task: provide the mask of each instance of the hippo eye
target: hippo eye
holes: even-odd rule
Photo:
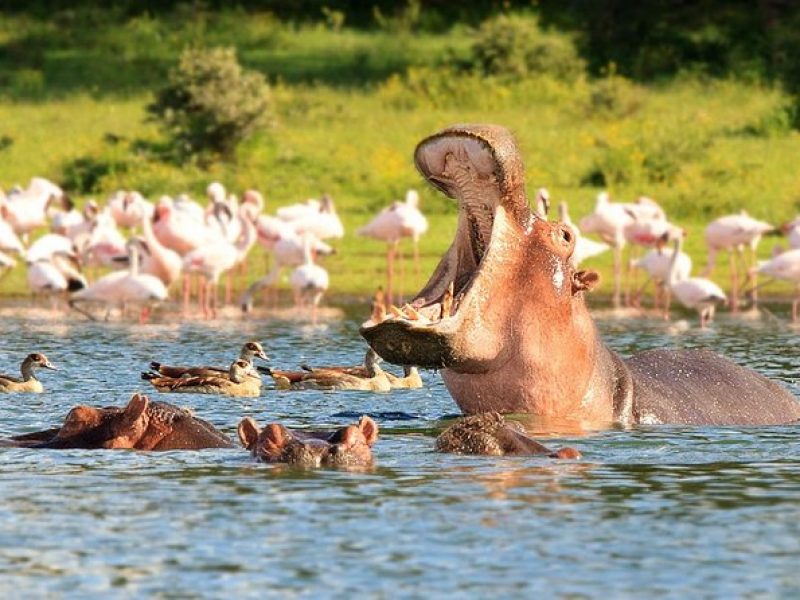
[[[563,230],[562,228],[562,238],[569,244],[572,240],[572,234],[568,229],[564,228]]]

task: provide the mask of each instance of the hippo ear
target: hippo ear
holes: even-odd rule
[[[600,277],[598,273],[594,271],[581,270],[573,274],[572,283],[572,291],[573,295],[584,290],[590,291],[600,283]]]
[[[364,436],[368,445],[370,447],[377,441],[378,435],[378,425],[368,416],[364,415],[359,419],[358,428]]]
[[[257,441],[260,431],[258,426],[254,419],[247,417],[239,423],[237,430],[240,441],[243,447],[249,450],[254,446]]]
[[[133,423],[141,419],[147,409],[149,404],[149,400],[147,396],[143,394],[135,393],[131,398],[128,404],[124,410],[124,420],[128,423]]]

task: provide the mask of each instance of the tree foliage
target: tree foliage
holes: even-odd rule
[[[501,14],[482,23],[478,30],[472,52],[475,65],[486,74],[515,77],[521,77],[534,74],[548,74],[563,80],[573,80],[585,71],[585,64],[579,56],[572,42],[567,36],[547,33],[541,30],[535,17],[518,14]]]
[[[181,55],[178,65],[170,72],[167,85],[157,93],[155,101],[148,106],[148,112],[160,122],[172,139],[179,156],[184,157],[213,153],[227,159],[233,159],[237,145],[251,135],[266,122],[271,103],[269,87],[262,74],[243,69],[239,63],[234,48],[215,48],[209,49],[187,48]]]

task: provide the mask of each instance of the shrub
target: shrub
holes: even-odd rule
[[[585,63],[579,56],[571,39],[565,36],[541,31],[536,18],[519,15],[500,15],[482,23],[477,33],[477,38],[472,48],[472,63],[486,74],[513,77],[521,77],[534,74],[547,74],[564,80],[574,80],[585,72]]]
[[[183,51],[178,66],[170,72],[167,86],[158,93],[154,102],[148,106],[148,112],[159,120],[176,145],[176,149],[180,157],[201,155],[210,152],[232,160],[237,145],[264,124],[271,104],[268,86],[262,74],[245,70],[240,66],[233,48],[196,49],[190,48]]]

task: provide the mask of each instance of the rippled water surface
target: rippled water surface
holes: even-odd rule
[[[800,596],[800,425],[764,428],[644,428],[548,441],[578,447],[585,457],[578,462],[531,458],[458,457],[433,453],[434,436],[457,409],[436,373],[426,372],[426,389],[386,394],[264,391],[259,399],[230,399],[196,395],[163,395],[158,398],[189,407],[232,436],[243,415],[303,428],[343,424],[353,419],[336,415],[403,411],[410,419],[381,419],[375,469],[369,472],[307,471],[252,463],[243,449],[148,453],[124,451],[43,451],[0,448],[0,593],[1,597],[64,596],[342,596],[357,593],[373,596],[563,596],[596,597]],[[314,328],[283,321],[133,325],[39,318],[0,318],[0,371],[12,371],[27,352],[42,350],[62,371],[42,373],[45,394],[0,396],[0,437],[57,425],[73,404],[123,404],[144,385],[138,374],[150,361],[227,364],[246,338],[262,340],[275,366],[293,367],[300,362],[355,363],[363,353],[356,317],[361,310]],[[653,321],[598,316],[607,343],[625,355],[647,348],[708,346],[782,381],[800,394],[800,332],[772,320],[720,320],[710,332],[684,330]]]

